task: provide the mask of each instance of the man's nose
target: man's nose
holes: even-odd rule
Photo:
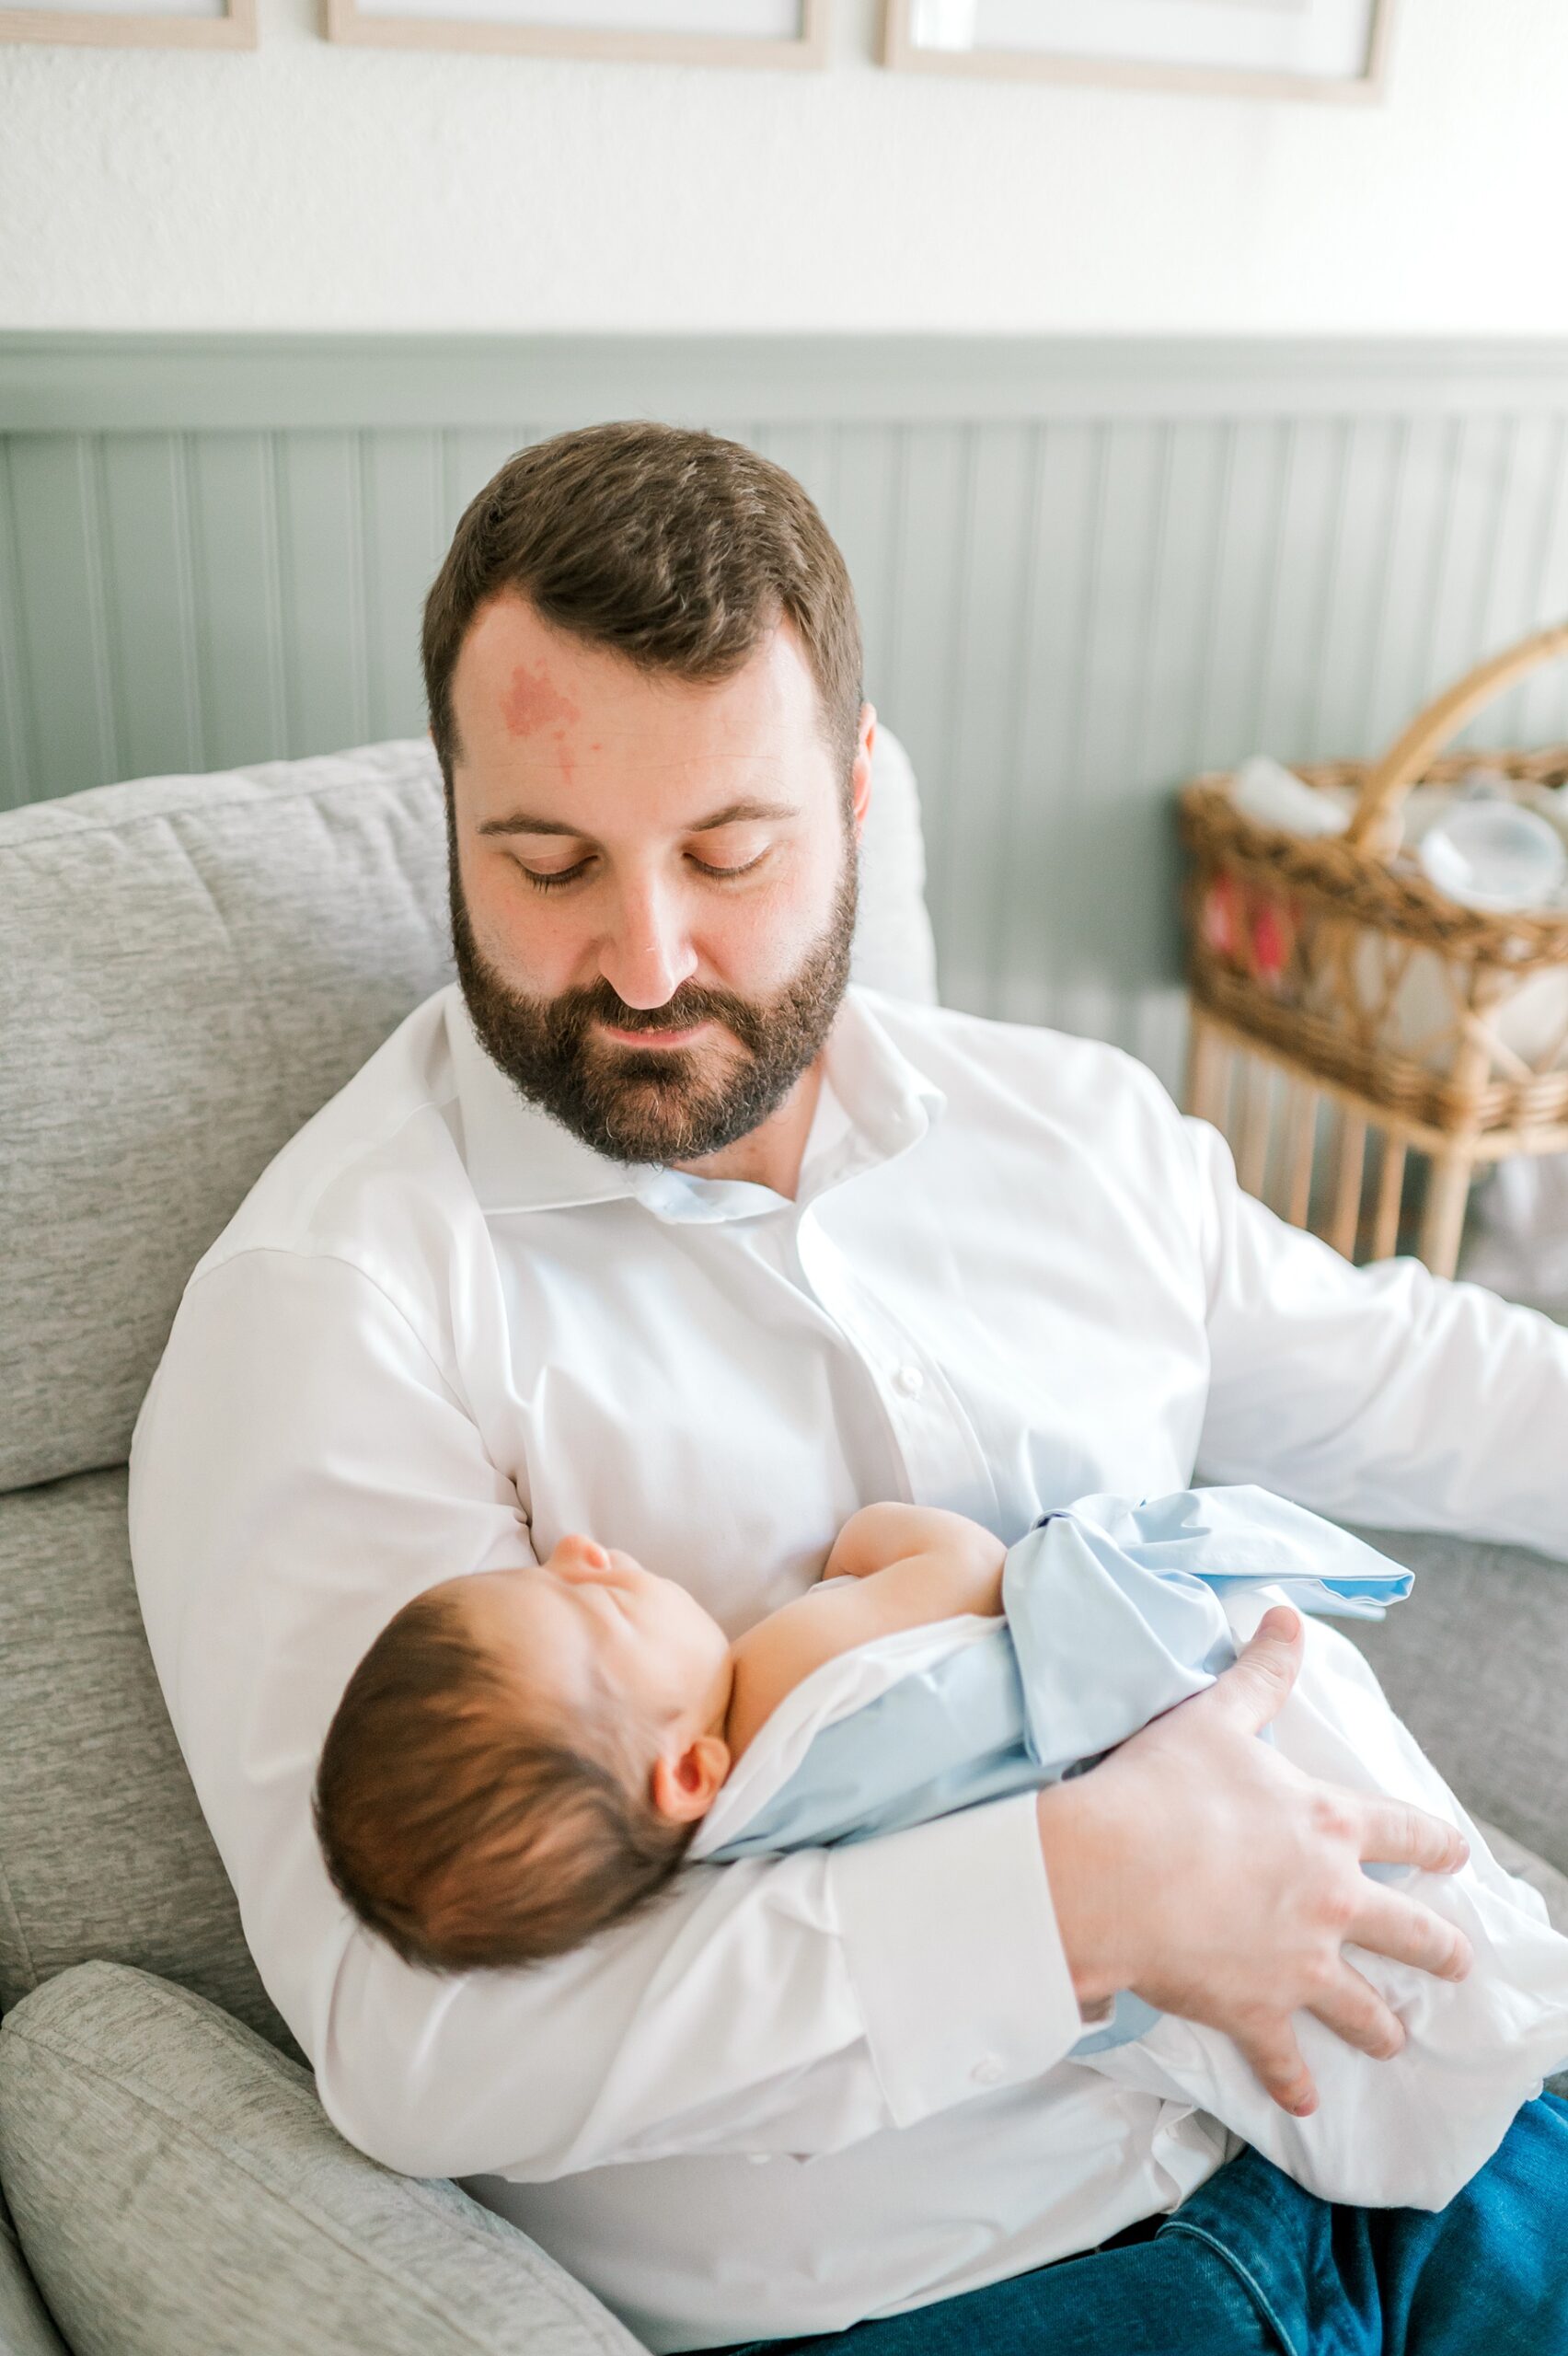
[[[621,891],[609,930],[600,947],[600,971],[626,1005],[641,1011],[663,1006],[696,968],[698,960],[689,939],[679,895],[651,878],[628,885]]]

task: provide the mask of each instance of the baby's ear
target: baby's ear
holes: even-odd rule
[[[652,1765],[650,1794],[656,1810],[670,1822],[691,1822],[707,1813],[728,1774],[732,1760],[727,1747],[718,1736],[703,1733],[678,1750],[663,1751]]]

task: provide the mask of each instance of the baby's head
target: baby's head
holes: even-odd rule
[[[448,1579],[414,1599],[382,1631],[351,1678],[325,1739],[314,1796],[315,1822],[331,1879],[356,1912],[407,1960],[444,1969],[527,1964],[567,1952],[648,1902],[672,1877],[731,1765],[721,1733],[732,1677],[724,1632],[683,1588],[582,1537],[569,1536],[544,1563]]]

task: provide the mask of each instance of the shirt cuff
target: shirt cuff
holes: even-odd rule
[[[902,2129],[985,2092],[1038,2078],[1063,2059],[1084,2030],[1050,1897],[1032,1792],[830,1852],[830,1886],[871,2060],[894,2124]]]

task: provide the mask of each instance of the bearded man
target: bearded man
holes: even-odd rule
[[[1113,1047],[884,998],[847,982],[874,736],[850,581],[821,515],[790,475],[728,440],[638,422],[562,434],[513,457],[467,509],[428,601],[422,641],[432,731],[445,781],[457,982],[424,1003],[279,1156],[193,1275],[136,1430],[130,1511],[139,1591],[169,1707],[263,1976],[344,2136],[397,2170],[455,2177],[536,2236],[658,2351],[804,2339],[872,2356],[1022,2349],[1179,2355],[1568,2346],[1568,2109],[1528,2105],[1497,2157],[1441,2216],[1328,2209],[1194,2115],[1077,2069],[1064,2057],[1118,1989],[1231,2034],[1280,2103],[1313,2102],[1292,2021],[1303,2010],[1372,2055],[1403,2038],[1345,1946],[1462,1975],[1458,1934],[1362,1861],[1453,1868],[1463,1844],[1428,1818],[1314,1784],[1255,1738],[1296,1674],[1300,1630],[1274,1614],[1233,1670],[1083,1776],[876,1841],[683,1873],[667,1903],[548,1967],[445,1978],[408,1966],[354,1920],[329,1884],[310,1823],[310,1785],[324,1731],[355,1662],[409,1598],[455,1573],[543,1560],[574,1529],[686,1583],[733,1635],[810,1584],[847,1514],[882,1496],[955,1507],[1009,1540],[1076,1495],[1174,1491],[1193,1476],[1265,1483],[1331,1515],[1563,1548],[1568,1334],[1403,1260],[1358,1271],[1240,1193],[1224,1142]]]

